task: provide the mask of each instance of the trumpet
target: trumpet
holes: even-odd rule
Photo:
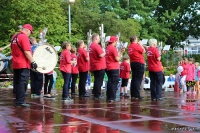
[[[89,49],[89,47],[92,42],[92,30],[90,29],[88,33],[87,31],[87,49]]]
[[[101,43],[101,45],[104,50],[106,46],[105,45],[105,39],[106,33],[104,33],[104,25],[102,23],[100,28],[99,26],[100,33]]]

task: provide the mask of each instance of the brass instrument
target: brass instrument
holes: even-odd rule
[[[87,49],[89,49],[89,47],[92,42],[92,30],[90,29],[88,33],[87,31]]]
[[[104,50],[106,46],[105,45],[105,39],[106,33],[104,33],[104,25],[102,23],[100,28],[99,26],[100,33],[101,45]]]

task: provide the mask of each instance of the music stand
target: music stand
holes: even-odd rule
[[[148,39],[142,39],[142,44],[145,45],[147,44]]]
[[[171,45],[165,45],[163,49],[163,50],[168,51],[169,51]]]

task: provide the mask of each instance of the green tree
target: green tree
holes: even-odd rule
[[[61,0],[30,0],[32,1],[26,0],[1,0],[0,4],[1,6],[1,14],[0,18],[1,18],[0,26],[1,32],[0,34],[1,42],[8,43],[10,40],[11,36],[19,30],[17,27],[18,25],[22,25],[26,23],[29,23],[33,25],[34,29],[34,33],[32,36],[38,37],[39,32],[45,27],[49,28],[48,29],[47,35],[46,37],[49,43],[55,45],[59,45],[59,42],[67,39],[67,22],[65,17],[64,16],[64,12],[60,5],[61,5]]]
[[[170,23],[169,28],[171,30],[170,34],[168,34],[167,38],[166,43],[172,45],[172,49],[174,47],[178,47],[180,46],[180,42],[185,40],[189,35],[193,36],[197,38],[200,34],[198,31],[200,30],[200,24],[199,19],[200,21],[200,15],[197,13],[200,8],[200,1],[198,0],[164,0],[160,1],[158,8],[157,6],[156,14],[155,14],[158,19],[158,23],[159,22],[167,24]]]
[[[107,11],[103,12],[101,11],[102,9],[101,5],[102,3],[107,1],[99,1],[93,0],[87,1],[81,0],[77,0],[76,3],[74,3],[72,11],[73,17],[72,19],[73,23],[73,28],[71,28],[76,30],[73,30],[73,35],[80,33],[82,34],[82,39],[86,40],[87,38],[87,33],[91,28],[93,33],[99,33],[99,28],[101,24],[104,24],[104,30],[107,36],[108,35],[115,35],[119,32],[121,32],[121,39],[124,41],[128,41],[128,37],[129,39],[130,35],[135,34],[139,35],[139,31],[141,28],[141,27],[137,20],[129,19],[128,20],[124,20],[119,17],[118,18],[119,14],[115,14],[117,13],[113,11]],[[104,5],[106,4],[105,2]]]

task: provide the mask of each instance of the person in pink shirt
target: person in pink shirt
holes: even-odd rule
[[[199,64],[197,61],[195,64],[195,80],[196,84],[195,85],[194,92],[197,92],[199,95],[199,83],[200,75]]]
[[[103,98],[101,94],[101,86],[103,85],[103,81],[105,73],[106,66],[105,59],[105,54],[106,54],[98,43],[100,42],[100,38],[98,34],[97,35],[96,33],[92,35],[92,42],[89,48],[90,65],[90,72],[91,70],[94,74],[94,87],[93,85],[94,92],[93,90],[94,95],[94,99],[98,100]]]
[[[79,85],[78,83],[79,89],[79,97],[88,97],[90,96],[86,93],[86,89],[85,87],[87,79],[89,68],[89,56],[85,49],[84,48],[85,45],[83,40],[79,40],[78,43],[78,56],[77,56],[79,75]]]
[[[181,73],[181,80],[180,80],[182,87],[183,92],[186,92],[187,91],[186,82],[186,77],[188,69],[188,58],[185,57],[183,61],[182,62],[181,66],[183,67],[183,71]]]
[[[68,86],[70,78],[71,72],[71,64],[74,64],[75,62],[76,61],[71,61],[71,54],[70,52],[71,48],[71,44],[68,42],[64,42],[62,45],[62,47],[63,51],[61,52],[60,59],[60,70],[62,74],[64,79],[64,83],[62,93],[62,100],[65,101],[70,102],[74,100],[70,98],[68,94]]]
[[[195,81],[195,69],[196,69],[194,64],[193,63],[193,58],[191,58],[189,59],[188,70],[186,76],[186,82],[191,81]],[[191,89],[193,89],[193,87],[191,87],[187,86],[187,94],[191,94]]]

